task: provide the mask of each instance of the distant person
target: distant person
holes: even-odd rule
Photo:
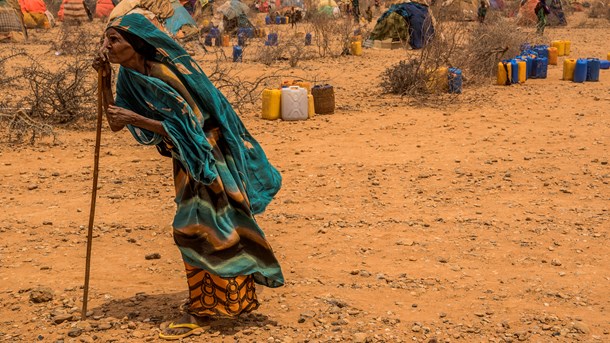
[[[541,35],[543,35],[545,27],[546,27],[547,23],[547,17],[550,12],[550,10],[546,4],[546,0],[539,0],[534,10],[537,17],[537,33]]]
[[[359,23],[360,15],[359,4],[359,0],[352,0],[352,9],[355,23]]]
[[[478,9],[478,21],[482,24],[483,24],[488,10],[488,6],[487,5],[486,0],[481,0]]]
[[[366,10],[364,16],[368,23],[371,23],[373,18],[373,13],[370,5],[369,5]]]

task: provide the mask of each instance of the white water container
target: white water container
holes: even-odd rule
[[[296,86],[292,86],[281,89],[281,116],[283,120],[291,121],[298,120],[304,120],[308,119],[308,96],[307,89]]]

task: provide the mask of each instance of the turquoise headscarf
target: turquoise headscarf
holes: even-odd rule
[[[128,14],[113,21],[108,26],[129,32],[143,39],[157,50],[156,59],[170,68],[180,79],[201,110],[206,112],[218,122],[223,136],[229,147],[246,188],[252,211],[255,215],[263,211],[281,187],[281,175],[269,162],[259,143],[251,136],[223,94],[214,86],[191,56],[177,43],[140,14]],[[189,105],[175,90],[159,79],[145,75],[133,70],[121,67],[117,79],[116,104],[153,119],[160,120],[178,152],[174,157],[180,160],[193,179],[209,185],[217,176],[213,168],[215,162],[211,152],[211,147],[206,138],[202,128],[204,123],[195,115]],[[148,145],[162,144],[162,136],[146,130],[129,126],[129,130],[140,143]]]

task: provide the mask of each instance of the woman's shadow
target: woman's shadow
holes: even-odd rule
[[[171,321],[181,317],[183,313],[181,308],[183,308],[188,298],[188,291],[168,294],[158,294],[154,295],[143,293],[139,293],[132,297],[128,298],[110,300],[97,307],[92,309],[94,316],[103,314],[105,318],[113,318],[135,322],[139,322],[153,326],[158,326],[162,323]],[[248,313],[235,318],[224,318],[210,319],[208,332],[218,332],[224,335],[232,335],[245,329],[251,328],[262,327],[268,325],[275,326],[279,323],[270,319],[265,315],[257,313]]]

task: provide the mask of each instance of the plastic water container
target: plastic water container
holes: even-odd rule
[[[362,48],[361,41],[353,41],[355,42],[351,42],[351,54],[355,56],[361,56],[362,54]]]
[[[285,24],[289,24],[290,22],[290,18],[291,17],[287,16],[285,18]]]
[[[305,88],[310,95],[311,91],[311,83],[306,81],[299,80],[295,80],[294,82],[293,80],[293,84],[302,88]]]
[[[282,17],[284,16],[280,17],[280,24],[285,24],[287,23],[286,18],[288,17]]]
[[[528,55],[523,55],[519,57],[522,60],[526,62],[526,79],[528,79],[531,77],[532,71],[533,61],[533,57],[532,57]]]
[[[511,83],[515,84],[518,83],[519,83],[519,73],[518,62],[516,59],[512,59],[510,63],[511,63]]]
[[[448,71],[449,89],[449,93],[456,94],[461,94],[462,92],[462,72],[460,69],[456,68],[449,68]]]
[[[262,95],[262,111],[261,118],[269,120],[275,120],[281,117],[280,107],[281,101],[281,91],[278,89],[264,89]]]
[[[308,103],[307,90],[297,86],[290,86],[281,90],[281,118],[288,121],[301,120],[306,120],[308,117]]]
[[[426,83],[427,88],[429,92],[434,93],[438,92],[441,93],[445,93],[449,92],[449,76],[447,67],[440,67],[430,73],[429,79]]]
[[[277,25],[281,24],[281,20],[282,16],[281,18],[279,15],[275,17],[275,24]]]
[[[548,59],[543,57],[539,57],[535,59],[536,78],[546,79],[547,77],[548,63]]]
[[[512,67],[510,61],[503,61],[498,63],[497,76],[497,84],[500,85],[509,85],[511,84],[510,80],[512,73]]]
[[[549,47],[548,52],[548,56],[549,64],[552,65],[557,65],[558,59],[558,51],[556,47]]]
[[[243,48],[240,46],[236,46],[233,46],[233,62],[242,62],[243,52]]]
[[[527,65],[526,61],[520,59],[519,61],[518,59],[518,69],[519,67],[518,74],[518,78],[520,83],[524,83],[526,81],[527,77]]]
[[[556,40],[551,42],[551,47],[555,47],[557,50],[557,55],[560,56],[564,56],[565,54],[565,42],[561,40]]]
[[[204,45],[208,46],[212,46],[213,44],[213,38],[214,38],[212,34],[207,34],[205,37],[204,41]]]
[[[332,85],[315,85],[312,89],[312,94],[314,98],[314,105],[316,114],[333,114],[335,109],[335,102],[334,89]]]
[[[610,61],[608,60],[600,60],[600,69],[610,69]]]
[[[536,52],[538,56],[539,57],[543,57],[548,58],[548,45],[538,45],[533,48],[534,52]]]
[[[308,118],[310,119],[314,117],[315,115],[315,111],[314,98],[312,94],[308,94]]]
[[[267,15],[265,18],[265,23],[266,25],[270,25],[271,23],[271,17]]]
[[[599,81],[600,71],[600,60],[596,58],[591,58],[587,59],[587,66],[586,81]]]
[[[608,51],[606,60],[610,60],[610,51],[609,53]]]
[[[574,73],[573,82],[581,83],[587,80],[587,64],[588,64],[586,59],[579,59],[576,61],[576,65],[574,69]]]
[[[564,40],[564,56],[569,56],[571,52],[571,41],[567,40]]]
[[[576,59],[565,59],[563,63],[563,80],[573,80],[574,78],[574,71],[576,63]]]
[[[220,30],[218,28],[214,27],[212,29],[211,27],[210,34],[215,38],[216,38],[220,36]]]
[[[278,34],[276,33],[269,33],[267,37],[267,41],[270,43],[267,45],[273,46],[277,46],[278,44]]]
[[[227,34],[223,34],[222,37],[222,46],[225,47],[229,47],[230,45],[230,36]]]
[[[306,46],[310,46],[312,43],[312,37],[311,33],[306,33],[305,38],[305,44]]]

